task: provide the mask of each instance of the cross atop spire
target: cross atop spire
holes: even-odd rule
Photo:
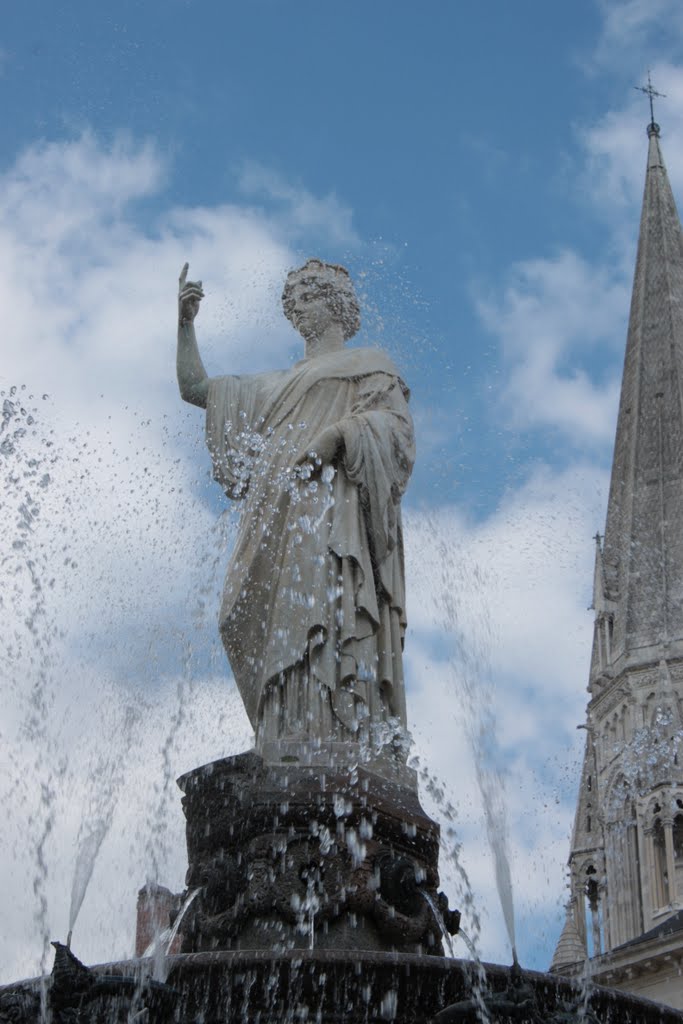
[[[647,95],[649,99],[651,118],[648,128],[648,138],[652,135],[659,135],[660,129],[654,118],[654,105],[653,101],[654,97],[665,98],[666,94],[663,94],[655,90],[651,82],[651,76],[649,68],[648,71],[648,82],[647,86],[636,86],[635,89],[642,92]]]

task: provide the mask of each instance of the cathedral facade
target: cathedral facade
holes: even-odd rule
[[[683,233],[661,152],[659,126],[652,120],[648,127],[648,160],[605,531],[597,536],[593,598],[595,625],[589,681],[585,753],[569,859],[570,893],[566,921],[550,967],[554,973],[576,976],[589,971],[595,982],[628,990],[683,1009],[683,537]]]

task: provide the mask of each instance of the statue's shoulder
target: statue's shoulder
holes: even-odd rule
[[[400,377],[401,373],[392,359],[384,350],[372,347],[363,347],[355,349],[348,349],[349,353],[358,353],[360,357],[366,365],[376,367],[378,372],[386,372]]]
[[[385,374],[396,379],[407,401],[410,395],[410,391],[400,370],[387,353],[380,349],[365,347],[347,351],[361,353],[362,362],[356,375],[360,377],[377,373]]]
[[[243,374],[222,375],[210,378],[209,385],[217,391],[236,390],[242,389],[247,390],[252,389],[257,392],[270,390],[279,385],[291,375],[291,369],[282,369]]]
[[[348,348],[319,357],[318,369],[325,369],[337,376],[359,377],[374,373],[384,373],[401,378],[401,374],[392,359],[381,349],[369,347]]]

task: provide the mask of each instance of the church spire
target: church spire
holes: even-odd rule
[[[683,233],[665,167],[652,102],[656,93],[648,76],[651,121],[648,125],[648,158],[605,532],[597,536],[593,594],[595,624],[586,726],[586,748],[569,860],[570,894],[565,927],[551,969],[571,976],[582,973],[581,956],[591,957],[593,979],[643,993],[683,1009],[683,979],[667,969],[668,958],[683,951]]]
[[[617,672],[627,662],[647,663],[660,658],[663,645],[683,640],[683,239],[681,225],[661,152],[658,125],[652,120],[648,126],[649,146],[645,186],[607,516],[607,521],[601,557],[606,599],[614,613],[610,622],[610,669]]]

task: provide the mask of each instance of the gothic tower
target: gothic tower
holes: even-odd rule
[[[594,596],[595,624],[589,683],[585,754],[569,860],[570,894],[566,923],[553,958],[552,972],[578,974],[588,956],[594,980],[683,1008],[683,749],[679,749],[682,735],[683,681],[683,234],[660,148],[660,127],[652,120],[648,127],[649,151],[605,531],[596,541]]]

